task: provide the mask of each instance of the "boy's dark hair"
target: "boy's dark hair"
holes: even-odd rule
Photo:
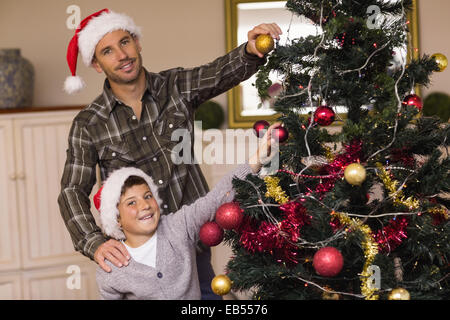
[[[120,196],[122,196],[126,191],[128,189],[134,186],[139,185],[148,185],[146,181],[142,177],[133,175],[130,175],[125,181],[121,189],[121,192]]]

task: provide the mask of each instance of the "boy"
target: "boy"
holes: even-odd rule
[[[105,182],[101,190],[100,217],[103,231],[107,235],[124,242],[132,258],[126,267],[119,268],[107,261],[112,270],[110,274],[97,267],[97,282],[102,299],[168,299],[172,300],[185,299],[197,299],[201,297],[197,270],[195,249],[200,228],[206,222],[214,219],[216,210],[224,203],[232,201],[234,197],[232,182],[234,176],[243,180],[250,173],[257,173],[261,166],[261,155],[267,159],[272,155],[270,151],[272,128],[280,124],[274,124],[270,128],[257,152],[249,160],[248,164],[241,165],[224,177],[207,195],[169,215],[160,215],[161,202],[156,186],[151,178],[140,169],[128,167],[114,171]]]

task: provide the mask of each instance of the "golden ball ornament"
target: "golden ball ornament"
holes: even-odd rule
[[[361,164],[357,163],[353,163],[349,165],[348,165],[344,171],[344,177],[347,182],[352,185],[358,186],[362,184],[366,178],[366,171],[365,169]]]
[[[389,300],[410,300],[410,294],[406,289],[402,288],[396,288],[391,291],[388,297]]]
[[[256,38],[255,45],[257,50],[264,55],[268,53],[274,49],[274,42],[273,38],[269,35],[265,34],[261,34]]]
[[[431,58],[434,58],[438,65],[439,70],[437,71],[442,72],[447,68],[448,64],[448,60],[446,56],[440,53],[436,53],[431,56]]]
[[[213,279],[211,283],[211,287],[213,292],[217,295],[223,296],[229,293],[231,289],[232,283],[229,277],[225,275],[218,275],[213,278]]]

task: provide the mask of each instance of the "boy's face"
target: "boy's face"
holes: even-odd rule
[[[160,209],[158,204],[147,184],[142,184],[133,186],[127,189],[124,194],[120,197],[120,201],[118,206],[119,212],[119,222],[127,239],[135,243],[144,241],[154,234],[158,225],[160,217]]]

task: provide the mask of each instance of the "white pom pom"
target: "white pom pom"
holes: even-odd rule
[[[85,84],[81,77],[77,76],[70,76],[68,77],[67,77],[64,83],[64,90],[69,94],[73,94],[78,92],[85,87]]]

